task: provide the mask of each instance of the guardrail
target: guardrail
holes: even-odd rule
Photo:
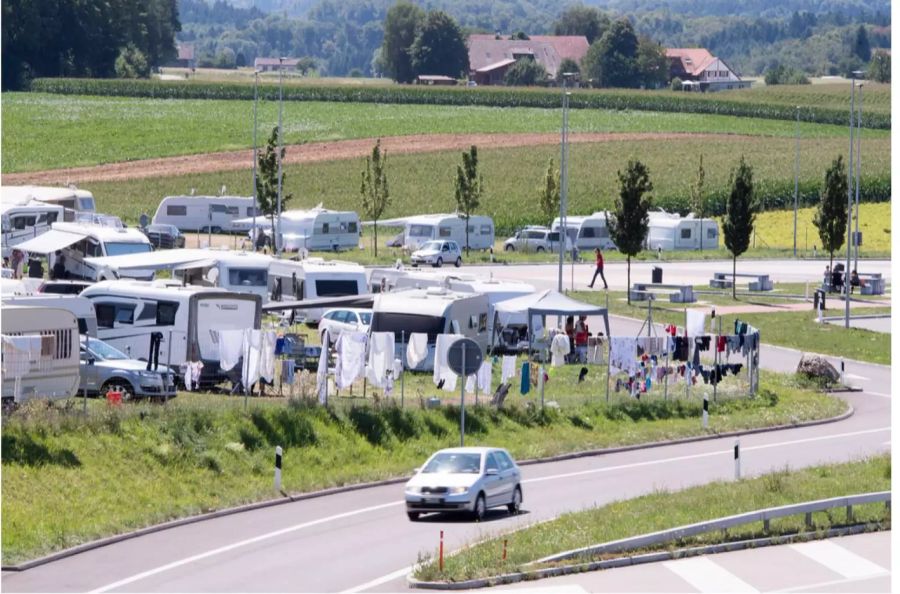
[[[532,564],[555,562],[585,556],[594,556],[609,553],[616,553],[640,548],[710,532],[718,531],[749,523],[763,521],[765,532],[769,532],[769,521],[773,519],[801,514],[805,514],[805,522],[808,527],[812,527],[812,513],[845,506],[848,522],[853,520],[853,505],[883,502],[890,508],[891,491],[878,492],[839,497],[764,509],[688,525],[568,551],[560,553],[536,560]]]

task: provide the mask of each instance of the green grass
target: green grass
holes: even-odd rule
[[[4,419],[2,453],[2,557],[7,565],[103,536],[242,503],[273,498],[270,456],[275,445],[284,446],[283,487],[292,493],[405,475],[436,449],[458,443],[458,409],[452,406],[426,410],[336,402],[329,408],[265,399],[252,399],[249,412],[243,411],[243,399],[185,392],[166,406],[141,404],[109,409],[103,402],[91,400],[87,417],[80,414],[81,402],[73,399],[68,407],[47,408],[35,403]],[[520,459],[622,444],[631,444],[834,416],[847,409],[842,400],[809,391],[789,377],[763,374],[760,397],[725,399],[712,403],[710,430],[700,428],[700,399],[616,399],[609,408],[602,402],[541,411],[512,396],[502,411],[467,406],[467,443],[503,445]]]
[[[81,166],[149,158],[221,151],[252,147],[252,101],[218,100],[149,99],[30,93],[3,93],[2,114],[5,131],[2,141],[2,173],[8,173]],[[284,132],[286,144],[344,139],[417,134],[445,134],[538,132],[555,133],[560,127],[559,109],[341,103],[305,101],[284,103]],[[793,122],[718,115],[597,109],[571,111],[570,132],[699,132],[794,137]],[[259,101],[259,145],[263,145],[268,132],[277,124],[277,101]],[[843,138],[847,131],[840,125],[801,124],[800,130],[804,139]],[[865,131],[864,138],[888,139],[889,131]]]
[[[414,577],[421,580],[450,582],[489,577],[541,567],[531,562],[555,553],[760,509],[840,496],[887,490],[891,489],[891,461],[889,455],[880,455],[856,462],[819,466],[798,470],[787,468],[751,479],[711,483],[674,492],[659,489],[654,493],[573,513],[505,535],[488,538],[444,559],[444,571],[440,572],[433,554],[427,555],[425,563],[416,570]],[[884,529],[890,529],[890,510],[882,503],[853,507],[856,522],[878,524]],[[771,534],[790,534],[805,530],[803,515],[771,521]],[[844,509],[813,513],[814,530],[824,530],[841,524],[844,518]],[[761,522],[728,530],[727,540],[764,536]],[[713,533],[662,547],[674,549],[678,545],[697,546],[726,540],[721,533]],[[503,561],[500,554],[503,540],[507,540],[507,559]],[[576,562],[592,560],[584,557]]]

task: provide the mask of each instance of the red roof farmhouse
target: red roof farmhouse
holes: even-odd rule
[[[480,85],[502,84],[505,73],[517,59],[533,59],[546,69],[550,77],[555,78],[560,64],[564,59],[569,58],[579,63],[587,52],[589,46],[585,36],[532,36],[526,40],[512,39],[491,34],[474,34],[469,36],[468,44],[469,52],[470,78]]]
[[[666,54],[670,68],[670,79],[677,77],[682,80],[685,90],[708,91],[747,88],[751,86],[750,81],[743,81],[723,60],[712,55],[706,48],[668,48]]]

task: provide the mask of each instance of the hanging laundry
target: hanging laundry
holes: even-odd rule
[[[610,373],[618,373],[618,371],[613,372],[613,369],[626,371],[630,374],[634,374],[637,368],[636,356],[637,348],[636,339],[629,337],[610,337]]]
[[[426,360],[428,353],[428,335],[425,333],[410,333],[406,352],[407,364],[410,369],[414,369],[419,366],[422,362]]]
[[[218,336],[219,362],[222,371],[228,371],[234,368],[240,361],[243,351],[245,330],[221,330],[217,332]]]
[[[262,352],[262,334],[260,330],[250,329],[245,330],[243,353],[242,380],[243,386],[248,390],[260,379],[260,367]]]
[[[555,335],[552,340],[550,348],[551,358],[551,363],[553,367],[562,366],[565,362],[565,357],[569,354],[571,347],[569,337],[565,334],[561,333]]]
[[[283,384],[292,385],[294,382],[294,378],[296,370],[296,362],[292,359],[285,359],[281,361],[281,381]]]
[[[530,390],[531,381],[530,374],[530,363],[526,361],[522,363],[521,372],[521,380],[520,391],[522,395],[526,395]]]
[[[687,361],[690,354],[689,351],[689,339],[685,337],[675,337],[671,339],[672,346],[671,351],[673,360],[680,361]]]
[[[716,351],[720,353],[725,351],[726,345],[727,337],[723,336],[718,336],[716,340]]]
[[[687,336],[699,336],[704,334],[705,320],[706,315],[703,311],[695,309],[688,309],[686,313],[686,321],[685,330]]]
[[[435,346],[434,365],[433,380],[435,385],[439,385],[446,391],[455,391],[456,388],[457,376],[450,368],[447,360],[447,356],[450,346],[457,340],[464,337],[459,334],[438,334]]]
[[[3,375],[17,379],[23,377],[30,371],[31,362],[40,360],[41,336],[36,335],[9,336],[5,335],[2,337],[3,347]]]
[[[328,349],[324,346],[321,350],[316,376],[316,391],[318,400],[322,404],[326,404],[327,400],[327,391]],[[327,345],[325,341],[330,339],[327,329],[323,334],[324,339],[322,344]],[[340,336],[339,342],[350,333],[345,332]],[[335,378],[337,384],[338,374]]]
[[[474,393],[476,384],[479,391],[486,394],[490,393],[492,381],[492,370],[493,366],[490,360],[484,360],[482,364],[477,372],[467,378],[466,389],[467,393]]]
[[[360,377],[364,374],[365,366],[365,356],[367,341],[367,334],[360,332],[342,332],[335,346],[338,356],[335,372],[335,384],[338,390],[348,388]]]
[[[275,374],[275,356],[276,332],[273,330],[268,330],[264,331],[260,331],[262,336],[261,346],[260,367],[260,377],[270,384],[274,382]]]
[[[393,379],[395,380],[399,379],[403,371],[403,367],[401,359],[395,357],[393,364]]]
[[[204,365],[201,360],[188,362],[187,367],[188,371],[188,375],[185,376],[185,383],[190,382],[194,389],[199,389],[201,374]]]
[[[394,345],[394,332],[372,332],[369,339],[368,350],[369,354],[368,359],[368,365],[372,371],[372,376],[369,378],[373,385],[380,388],[384,387],[385,379],[387,375],[393,373]]]
[[[701,351],[706,351],[710,350],[711,344],[711,336],[702,336],[698,337],[695,337],[695,346]]]
[[[505,383],[516,375],[516,367],[517,357],[514,355],[505,355],[502,357],[501,376],[501,383]]]

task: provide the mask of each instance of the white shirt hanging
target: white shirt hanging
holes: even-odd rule
[[[433,381],[437,386],[443,379],[443,389],[447,391],[454,391],[456,387],[457,375],[450,369],[447,358],[448,352],[451,345],[457,340],[464,337],[459,334],[439,334],[436,341],[434,363]]]
[[[369,353],[368,360],[368,366],[372,368],[372,376],[370,380],[376,387],[383,388],[385,383],[385,378],[389,373],[393,374],[394,346],[394,332],[372,332],[369,341],[368,349]]]
[[[568,336],[565,334],[560,333],[555,335],[552,339],[550,349],[552,366],[557,367],[563,365],[565,362],[565,356],[569,354],[570,350],[570,342]]]
[[[408,367],[413,369],[420,365],[427,357],[428,353],[428,337],[426,333],[411,333],[409,337],[406,354]]]
[[[363,375],[365,370],[365,357],[367,338],[365,333],[357,332],[342,332],[337,342],[336,347],[338,354],[338,359],[335,374],[335,382],[338,389],[344,389],[350,387],[354,381]]]
[[[501,382],[506,383],[510,379],[515,377],[517,372],[517,357],[514,355],[505,355],[502,357],[501,378]]]
[[[220,367],[222,371],[228,371],[234,368],[239,362],[243,352],[245,330],[221,330],[217,332],[218,336],[219,358]]]

